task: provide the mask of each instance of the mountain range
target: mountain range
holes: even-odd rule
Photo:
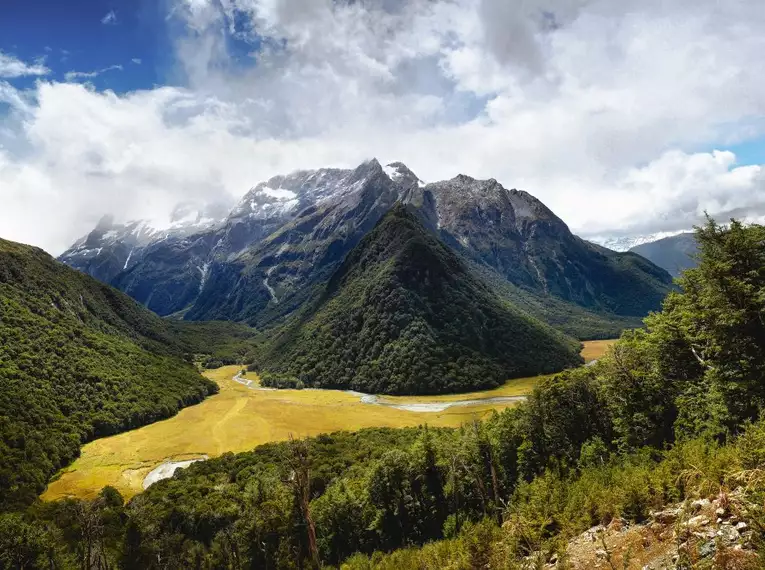
[[[226,216],[229,209],[225,202],[203,205],[192,202],[177,204],[166,223],[138,220],[121,224],[114,221],[114,216],[108,214],[102,217],[92,231],[77,241],[59,257],[59,260],[104,282],[109,283],[120,273],[139,263],[142,259],[144,251],[153,244],[169,240],[180,239],[212,228]]]
[[[657,308],[672,284],[669,274],[633,252],[618,253],[578,238],[544,204],[526,192],[502,187],[496,180],[478,180],[462,175],[447,181],[426,184],[401,162],[383,166],[375,159],[351,169],[318,169],[275,177],[252,188],[225,218],[197,217],[205,223],[167,231],[142,235],[140,223],[117,226],[102,224],[59,257],[64,262],[118,288],[160,315],[194,320],[236,320],[261,327],[271,325],[307,305],[315,297],[350,252],[398,201],[408,205],[431,233],[464,259],[471,271],[493,285],[497,293],[527,313],[580,338],[612,336],[622,329],[638,325],[642,316]]]
[[[589,238],[591,241],[614,251],[621,252],[631,251],[639,246],[675,236],[685,233],[692,233],[689,231],[679,230],[681,231],[665,231],[622,236],[601,236]]]

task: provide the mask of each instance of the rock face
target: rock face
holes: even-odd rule
[[[217,250],[207,285],[201,291],[197,301],[187,316],[192,319],[230,319],[264,323],[291,312],[300,306],[310,295],[314,286],[327,280],[346,255],[398,200],[403,187],[390,178],[377,161],[373,160],[353,170],[317,171],[311,174],[301,173],[293,186],[297,204],[288,219],[267,236],[251,244],[249,248],[234,258],[224,256]]]
[[[309,386],[325,388],[345,388],[374,393],[409,394],[447,393],[495,387],[510,378],[553,372],[582,363],[577,343],[506,304],[484,283],[473,275],[459,256],[427,231],[416,215],[400,203],[395,205],[347,256],[319,296],[293,323],[274,339],[262,357],[261,364],[266,370],[289,375]]]
[[[412,189],[404,199],[415,207],[429,226],[451,247],[478,263],[489,267],[508,281],[522,288],[568,301],[591,310],[606,311],[619,315],[640,317],[658,306],[668,290],[671,281],[666,272],[631,253],[617,253],[590,243],[572,234],[566,224],[537,199],[523,191],[505,189],[495,180],[478,180],[462,175],[450,180]]]
[[[426,185],[401,162],[383,166],[373,159],[354,169],[322,169],[275,177],[252,188],[226,218],[194,230],[142,235],[140,223],[118,227],[104,223],[59,258],[64,262],[116,286],[161,315],[175,315],[194,320],[219,319],[237,320],[263,326],[293,312],[319,291],[346,256],[399,199],[419,215],[426,227],[504,292],[509,300],[523,304],[523,309],[558,326],[560,320],[589,320],[595,337],[605,328],[633,325],[650,310],[657,309],[670,284],[670,276],[635,254],[618,254],[579,239],[549,209],[526,192],[505,189],[494,180],[480,181],[466,176]]]
[[[174,244],[183,243],[188,237],[200,234],[212,229],[226,217],[228,206],[224,203],[201,207],[193,203],[182,203],[177,206],[166,223],[155,224],[146,220],[141,220],[120,224],[115,223],[113,216],[107,215],[101,219],[94,230],[76,242],[57,259],[105,283],[111,284],[123,273],[143,263],[145,254],[164,243]],[[173,247],[172,251],[177,251],[178,247]]]
[[[196,300],[207,279],[211,251],[218,238],[218,230],[212,230],[187,236],[173,236],[150,243],[140,251],[140,261],[129,266],[110,281],[112,285],[125,292],[158,314],[165,316],[184,310]]]
[[[682,271],[697,266],[694,257],[699,249],[693,233],[684,233],[675,236],[669,237],[634,247],[629,250],[644,257],[656,265],[666,270],[674,277],[679,277]]]

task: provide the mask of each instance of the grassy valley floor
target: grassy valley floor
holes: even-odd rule
[[[253,389],[232,380],[240,367],[229,366],[205,372],[207,376],[220,385],[220,393],[196,405],[182,410],[172,418],[114,436],[93,441],[82,448],[81,456],[50,483],[42,498],[52,500],[67,497],[92,498],[106,485],[114,486],[127,498],[139,493],[144,479],[148,473],[166,461],[179,461],[218,456],[224,453],[248,451],[265,442],[285,440],[290,436],[303,437],[343,430],[353,431],[368,427],[404,427],[425,424],[440,427],[457,427],[475,418],[481,418],[493,410],[513,406],[513,402],[479,404],[445,409],[437,412],[415,412],[361,402],[359,396],[335,390],[296,390],[266,391]],[[383,397],[380,401],[397,404],[450,402],[516,396],[529,393],[541,377],[513,380],[496,389],[477,393],[424,397]],[[583,355],[587,361],[599,357],[613,341],[584,342]],[[247,379],[257,380],[252,372]]]

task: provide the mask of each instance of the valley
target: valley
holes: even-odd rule
[[[233,380],[239,369],[236,365],[205,372],[206,376],[220,385],[220,392],[197,405],[183,409],[174,417],[141,428],[91,442],[82,447],[81,456],[52,480],[42,497],[46,501],[67,497],[92,498],[106,485],[114,486],[127,498],[141,492],[146,475],[167,461],[185,461],[246,451],[267,442],[287,440],[290,434],[302,437],[343,430],[353,431],[368,427],[405,427],[426,424],[436,427],[457,427],[472,419],[484,417],[494,410],[516,405],[513,401],[498,403],[490,399],[524,396],[545,376],[513,380],[496,389],[480,392],[434,396],[386,396],[379,399],[388,405],[372,405],[362,402],[358,395],[335,390],[255,390]],[[615,341],[591,341],[584,343],[583,357],[587,360],[598,358]],[[436,405],[437,411],[411,411],[390,406],[420,406],[424,404]],[[467,400],[478,401],[469,405],[453,405]],[[251,372],[248,379],[256,379]]]
[[[159,2],[0,2],[0,524],[0,570],[765,570],[765,83],[762,59],[765,0],[666,2],[447,0],[170,0]]]

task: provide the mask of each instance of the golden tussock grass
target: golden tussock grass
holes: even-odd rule
[[[583,343],[584,347],[581,354],[585,361],[588,362],[601,358],[616,341],[616,339],[610,340],[602,340],[584,341]]]
[[[232,380],[239,367],[229,366],[204,373],[219,384],[221,392],[197,405],[183,409],[174,417],[134,430],[88,443],[81,449],[81,456],[52,481],[42,496],[43,501],[66,497],[93,498],[106,484],[115,487],[128,499],[142,490],[142,481],[149,472],[164,461],[190,459],[205,456],[214,457],[224,453],[248,451],[263,443],[288,439],[290,435],[302,437],[342,430],[352,431],[368,427],[403,427],[427,424],[440,427],[457,427],[475,418],[481,418],[495,409],[502,409],[514,404],[502,403],[450,408],[441,412],[414,412],[361,403],[357,396],[334,390],[303,390],[255,391]],[[511,380],[498,389],[467,394],[425,397],[385,397],[386,401],[398,403],[417,402],[438,402],[523,395],[529,393],[542,377]],[[257,380],[255,373],[249,373],[247,379]]]

